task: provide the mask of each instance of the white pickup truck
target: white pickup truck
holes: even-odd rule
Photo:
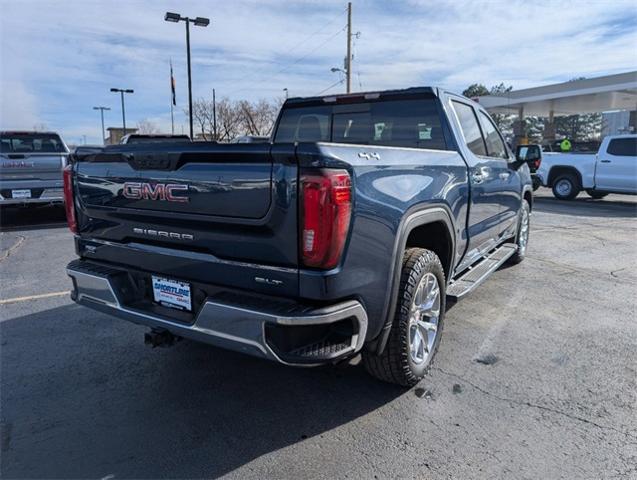
[[[563,153],[543,153],[541,162],[537,172],[537,177],[542,186],[551,188],[555,197],[559,199],[570,200],[576,197],[584,189],[592,198],[599,199],[610,193],[629,194],[637,194],[637,135],[605,136],[597,154]]]

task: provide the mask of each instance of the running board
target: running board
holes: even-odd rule
[[[469,293],[483,282],[509,258],[517,251],[517,245],[510,243],[502,245],[490,253],[477,263],[472,266],[460,277],[452,281],[448,287],[446,292],[447,296],[457,299]]]

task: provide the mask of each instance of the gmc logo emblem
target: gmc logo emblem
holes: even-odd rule
[[[175,193],[182,192],[187,192],[189,188],[188,185],[180,184],[168,184],[158,183],[154,184],[138,182],[125,182],[123,188],[123,196],[129,199],[140,200],[140,199],[149,200],[154,200],[185,203],[189,202],[189,198],[185,196],[179,196]]]

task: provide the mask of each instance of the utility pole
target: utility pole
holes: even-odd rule
[[[352,57],[351,57],[352,25],[351,17],[352,15],[352,3],[348,1],[348,8],[347,31],[347,53],[345,69],[346,71],[346,93],[350,94],[351,90],[351,63]]]
[[[217,141],[217,132],[216,113],[216,95],[214,87],[213,89],[213,130],[214,140]]]
[[[104,110],[110,111],[110,107],[98,106],[94,106],[93,109],[96,110],[100,110],[101,116],[102,137],[102,142],[104,146],[105,144],[105,137],[104,116]]]

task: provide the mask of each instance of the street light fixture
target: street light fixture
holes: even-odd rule
[[[101,116],[102,136],[102,143],[105,144],[105,137],[104,118],[104,110],[108,111],[112,110],[108,107],[100,106],[95,106],[94,105],[93,110],[100,110]]]
[[[206,27],[210,24],[210,19],[203,17],[197,17],[193,19],[186,17],[182,17],[180,14],[172,12],[166,12],[164,19],[168,22],[178,23],[180,21],[184,21],[186,25],[186,35],[187,57],[188,79],[189,114],[190,139],[194,137],[193,129],[192,102],[192,90],[191,67],[190,38],[190,31],[189,27],[192,22],[195,26]]]
[[[134,89],[125,89],[111,88],[110,91],[116,93],[120,93],[121,97],[122,112],[123,124],[123,135],[126,135],[125,109],[124,98],[124,93],[134,93]]]

